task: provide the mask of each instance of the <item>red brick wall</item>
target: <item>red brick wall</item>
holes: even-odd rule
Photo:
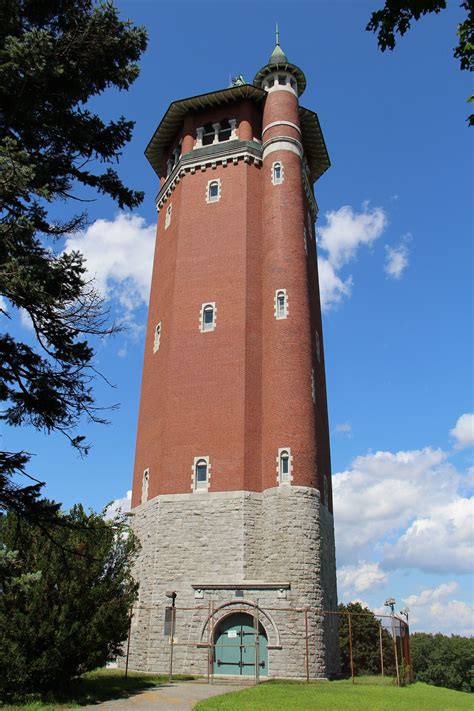
[[[211,463],[210,491],[261,490],[276,485],[276,458],[279,447],[290,447],[293,458],[293,485],[322,486],[321,473],[330,471],[323,360],[317,364],[313,334],[316,326],[322,339],[314,240],[308,239],[309,257],[305,255],[303,233],[308,208],[303,190],[300,159],[294,152],[282,151],[270,153],[262,167],[244,161],[184,175],[160,210],[151,290],[138,429],[132,506],[140,503],[143,470],[150,468],[149,499],[161,493],[190,493],[193,458],[208,455]],[[187,116],[183,131],[186,149],[197,126],[235,116],[240,139],[261,136],[263,107],[247,102]],[[276,91],[267,96],[262,125],[282,120],[298,124],[298,100],[288,91]],[[216,329],[211,332],[199,332],[200,305],[209,301],[216,302]],[[278,288],[287,288],[290,317],[281,321],[274,318],[274,294]],[[221,179],[221,199],[208,205],[205,198],[208,180]],[[281,135],[300,137],[296,130],[286,125],[273,127],[265,133],[264,140]],[[284,183],[275,187],[271,181],[271,164],[280,159],[284,166]],[[311,366],[316,369],[318,400],[316,409],[311,398]],[[162,326],[159,352],[153,353],[154,330],[160,320]],[[164,230],[166,207],[173,204],[171,225]]]

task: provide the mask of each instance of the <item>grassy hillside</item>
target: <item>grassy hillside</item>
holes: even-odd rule
[[[389,679],[368,677],[358,678],[356,684],[352,685],[350,681],[318,682],[308,684],[293,682],[266,682],[259,686],[213,698],[200,703],[195,707],[195,711],[293,711],[362,711],[472,711],[473,705],[472,695],[418,683],[403,688],[395,687]]]

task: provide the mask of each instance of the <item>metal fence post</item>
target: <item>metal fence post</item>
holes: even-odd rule
[[[395,659],[396,673],[397,681],[397,685],[400,686],[399,666],[398,663],[398,655],[396,635],[394,617],[393,612],[391,616],[392,626],[393,643],[394,645]]]
[[[353,660],[352,637],[352,630],[351,613],[348,613],[348,619],[349,639],[349,643],[350,663],[352,683],[353,685],[354,683],[354,664]]]
[[[132,624],[133,612],[131,612],[130,617],[128,634],[127,645],[126,659],[125,672],[125,678],[129,677],[128,676],[129,657],[130,649],[131,628]]]
[[[383,647],[383,640],[382,625],[382,621],[380,621],[379,632],[380,650],[381,670],[381,675],[384,676],[384,668]]]

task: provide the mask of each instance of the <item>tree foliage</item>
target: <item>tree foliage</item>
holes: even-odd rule
[[[446,0],[386,0],[383,8],[373,12],[366,29],[377,33],[379,47],[383,52],[387,49],[394,50],[396,43],[395,34],[404,35],[410,28],[412,20],[418,20],[424,15],[431,13],[438,13],[446,8]],[[474,0],[462,0],[460,5],[466,12],[466,19],[457,26],[458,43],[453,52],[455,58],[459,60],[461,70],[474,71]],[[474,113],[467,118],[470,126],[474,125]],[[474,101],[474,97],[470,96],[469,101]]]
[[[47,691],[61,689],[74,677],[104,664],[118,654],[128,633],[131,606],[136,596],[136,586],[130,571],[137,545],[135,538],[122,519],[108,521],[98,514],[87,514],[79,504],[67,513],[56,513],[56,521],[40,526],[26,522],[12,512],[0,519],[0,679],[0,694],[3,698],[9,694]]]
[[[351,615],[352,639],[352,651],[355,675],[377,675],[381,673],[380,641],[380,624],[379,620],[372,611],[357,602],[338,605],[338,612],[343,613],[339,617],[340,651],[341,655],[341,672],[343,676],[351,676],[349,636],[349,612]],[[393,643],[391,636],[386,629],[382,627],[382,640],[384,663],[384,673],[392,675],[395,671],[395,665]]]
[[[132,134],[133,122],[122,118],[106,123],[90,109],[88,101],[111,86],[126,91],[139,74],[137,62],[146,45],[145,30],[120,19],[112,3],[89,0],[0,0],[0,315],[5,323],[20,309],[30,317],[37,345],[22,343],[7,332],[0,333],[0,418],[12,427],[30,425],[39,430],[63,432],[78,451],[88,451],[83,435],[74,435],[74,429],[83,417],[100,422],[106,421],[95,404],[91,384],[95,371],[93,363],[94,351],[89,339],[112,332],[102,301],[87,278],[83,257],[78,253],[62,254],[60,237],[85,225],[86,215],[83,211],[61,222],[51,214],[57,201],[84,200],[84,190],[107,194],[122,207],[134,208],[142,199],[142,194],[125,187],[113,166]],[[27,475],[29,456],[26,452],[1,452],[0,457],[0,511],[13,510],[24,516],[54,515],[55,507],[38,500],[41,484],[33,478],[28,486],[19,483],[18,475]]]
[[[411,636],[411,652],[414,675],[416,680],[430,684],[465,692],[474,691],[474,639],[455,635],[449,636],[438,634],[416,633]]]

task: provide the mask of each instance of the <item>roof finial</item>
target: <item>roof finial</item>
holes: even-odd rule
[[[278,22],[276,22],[276,45],[279,45],[279,31]]]

